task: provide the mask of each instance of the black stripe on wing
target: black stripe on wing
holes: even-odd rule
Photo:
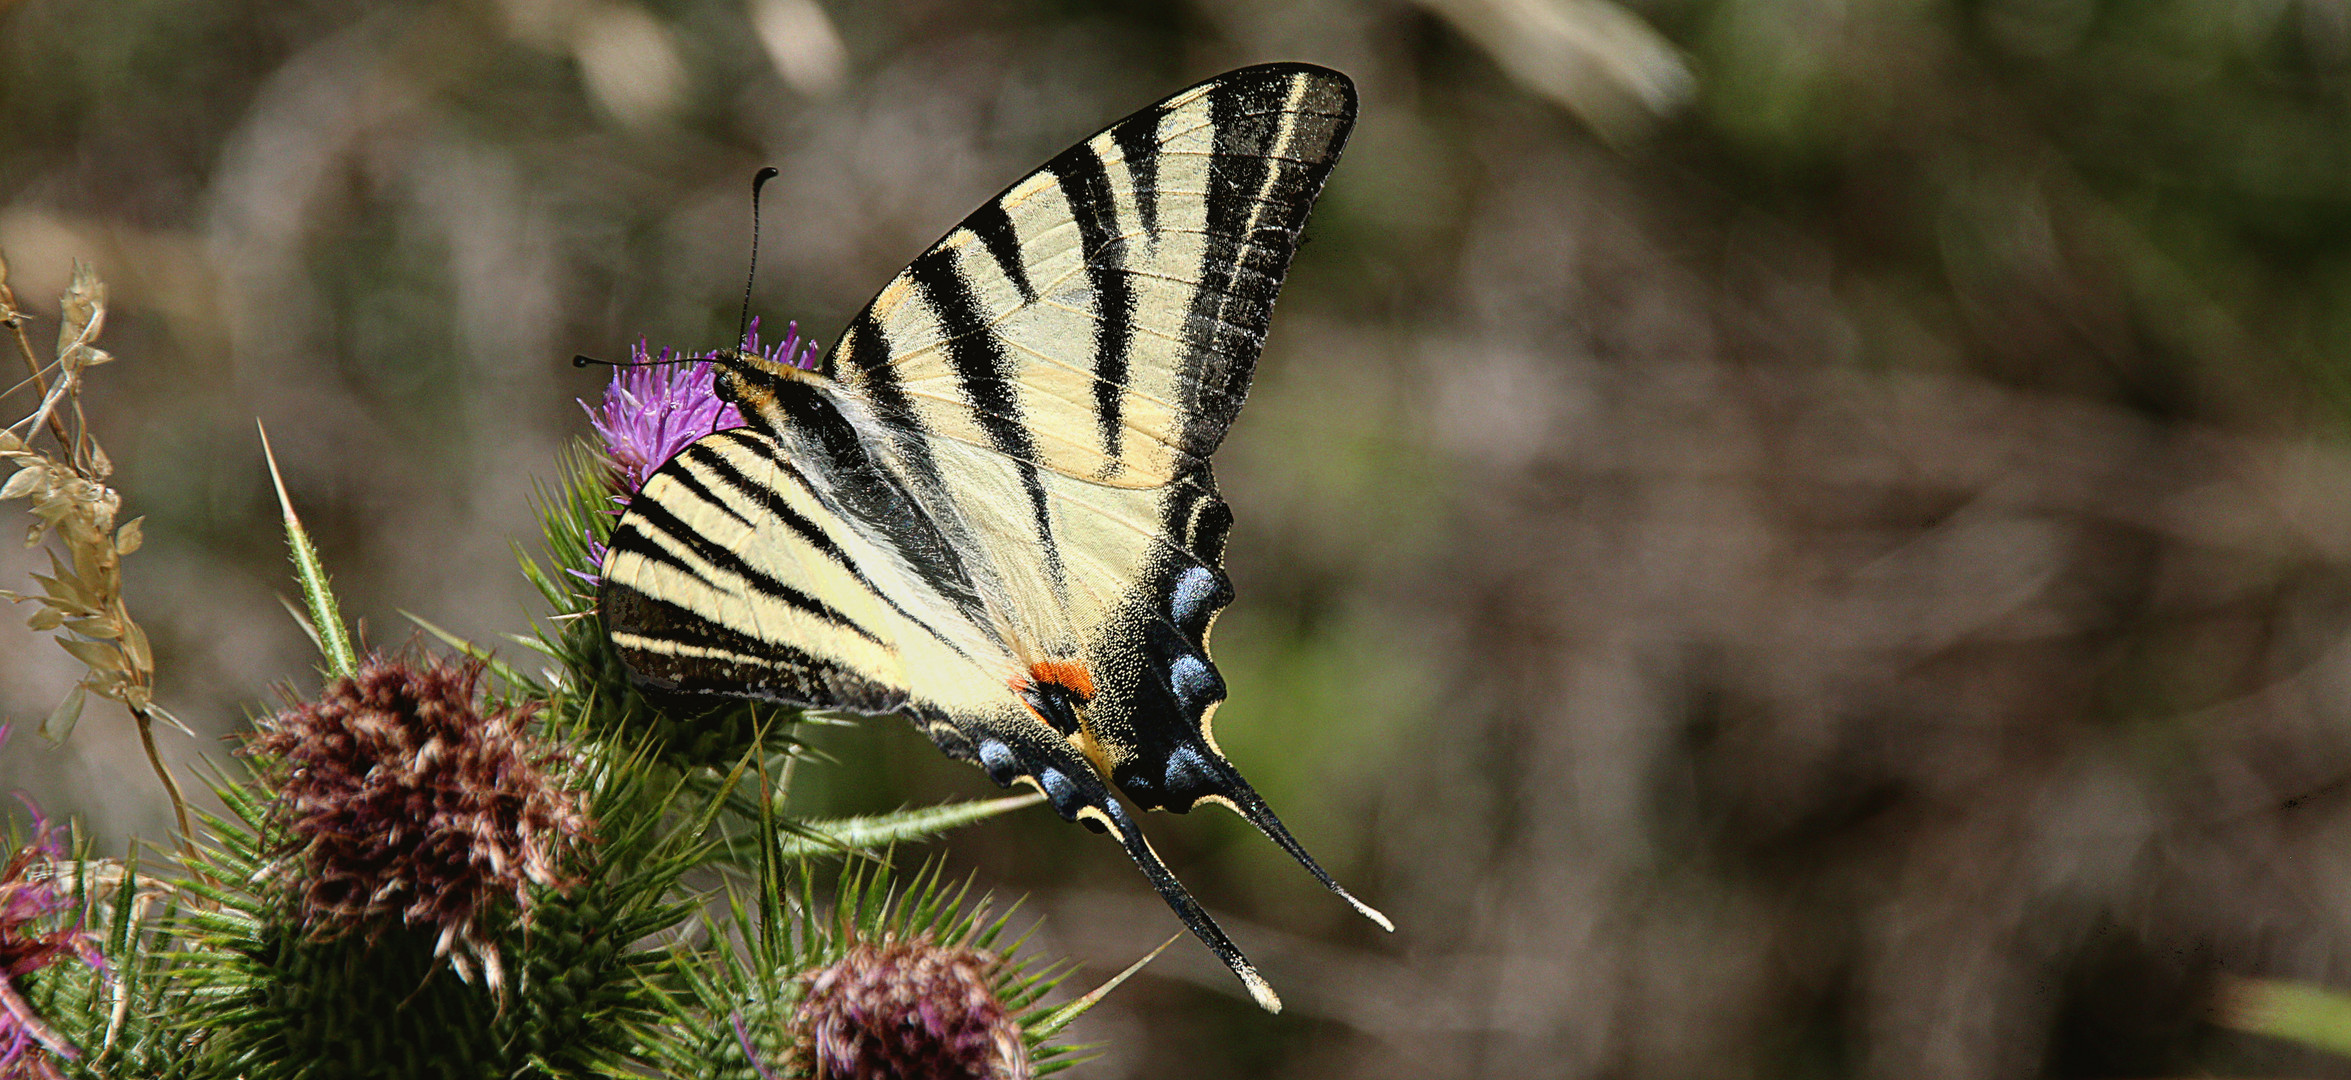
[[[800,379],[766,377],[754,372],[744,377],[758,379],[795,432],[809,436],[796,445],[811,456],[804,469],[786,457],[776,437],[741,429],[740,444],[761,456],[781,475],[791,476],[835,513],[855,519],[862,531],[900,556],[931,590],[976,620],[986,614],[955,544],[923,507],[934,504],[945,487],[935,459],[919,427],[898,429],[897,438],[904,474],[884,467],[856,427],[839,410],[831,395]],[[908,485],[921,486],[927,499],[918,499]],[[859,320],[865,331],[876,335],[869,318]],[[851,351],[860,355],[866,349],[860,344]]]
[[[1062,582],[1067,577],[1053,533],[1048,498],[1039,473],[1036,448],[1018,401],[1021,390],[1010,376],[1011,365],[969,281],[955,264],[956,252],[942,247],[927,252],[910,267],[907,273],[943,332],[947,359],[976,420],[989,437],[994,450],[1012,459],[1031,511],[1035,532],[1053,581]]]
[[[821,599],[754,566],[735,551],[719,546],[659,499],[640,492],[607,545],[613,553],[635,555],[673,566],[681,564],[674,554],[654,538],[661,537],[686,550],[711,569],[732,576],[741,584],[739,592],[770,600],[816,618],[841,631],[882,646],[886,640]],[[689,574],[693,587],[724,595],[731,591],[699,572]]]
[[[1086,275],[1094,299],[1093,374],[1096,380],[1095,411],[1105,456],[1113,462],[1120,458],[1123,432],[1122,401],[1134,331],[1135,293],[1121,265],[1127,244],[1119,229],[1117,206],[1107,168],[1090,143],[1080,143],[1055,158],[1045,167],[1060,183],[1078,229]],[[1145,126],[1132,117],[1114,129],[1114,134]]]
[[[1156,234],[1160,227],[1158,193],[1158,167],[1161,144],[1158,130],[1167,112],[1163,106],[1154,106],[1130,117],[1111,128],[1112,141],[1119,148],[1131,182],[1141,226],[1144,234]]]
[[[1186,328],[1190,369],[1197,372],[1184,443],[1196,456],[1205,457],[1218,445],[1245,397],[1269,323],[1272,306],[1308,214],[1350,132],[1357,104],[1353,84],[1341,74],[1304,65],[1278,64],[1245,69],[1218,81],[1208,93],[1214,141],[1206,203],[1209,240]]]
[[[898,711],[906,702],[905,690],[802,646],[762,640],[706,618],[682,606],[608,579],[600,588],[599,611],[633,680],[669,692],[749,697],[811,708],[880,715]]]
[[[908,623],[919,628],[964,659],[973,659],[953,638],[914,613],[877,585],[819,524],[796,509],[771,486],[751,478],[715,449],[710,438],[691,445],[680,458],[713,476],[731,492],[755,505],[765,519],[781,524],[801,544],[833,564]],[[735,429],[713,437],[753,451],[803,490],[810,489],[806,480],[792,464],[777,452],[772,441],[747,429]],[[941,588],[941,593],[952,601],[964,590]],[[715,503],[718,499],[701,487],[696,479],[696,489]],[[751,520],[725,506],[730,515],[749,524]],[[692,478],[692,472],[680,469],[677,473],[681,479]]]
[[[1025,262],[1020,253],[1017,232],[1009,214],[1000,200],[991,200],[965,220],[963,226],[979,238],[1000,272],[1014,285],[1024,304],[1036,302],[1038,294],[1028,275]]]

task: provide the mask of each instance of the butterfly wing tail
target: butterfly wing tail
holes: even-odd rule
[[[1356,898],[1323,869],[1294,837],[1247,782],[1234,770],[1228,766],[1222,770],[1222,792],[1202,796],[1200,800],[1225,806],[1241,816],[1290,855],[1332,892],[1352,906],[1356,911],[1386,931],[1393,932],[1395,927],[1387,916]]]
[[[1187,928],[1238,976],[1258,1005],[1270,1012],[1280,1012],[1282,1002],[1259,972],[1157,856],[1128,811],[1085,759],[1078,756],[1066,741],[1020,728],[982,730],[965,755],[942,738],[942,748],[980,763],[1000,785],[1026,784],[1046,795],[1049,803],[1063,818],[1115,836],[1153,887]],[[1066,726],[1074,730],[1077,722],[1065,698],[1041,695],[1032,700],[1032,706],[1041,708],[1038,727]]]
[[[1280,1013],[1283,1004],[1268,983],[1215,922],[1162,863],[1125,809],[1115,800],[1105,797],[1099,805],[1084,807],[1077,816],[1102,822],[1120,841],[1134,862],[1184,924],[1240,979],[1258,1005],[1269,1012]]]

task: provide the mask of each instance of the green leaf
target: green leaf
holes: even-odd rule
[[[320,558],[293,509],[264,429],[261,434],[265,455],[285,521],[289,547],[328,674],[337,677],[348,677],[357,671],[356,656]]]
[[[2291,1041],[2351,1057],[2351,996],[2309,984],[2269,979],[2231,979],[2224,985],[2215,1019],[2223,1026]]]
[[[40,730],[43,737],[54,743],[65,741],[78,722],[85,700],[85,688],[77,684],[44,722]]]
[[[778,839],[778,856],[786,861],[847,850],[870,850],[922,839],[959,827],[1045,801],[1041,794],[1030,793],[987,800],[964,801],[874,815],[802,822],[800,826],[812,835]]]

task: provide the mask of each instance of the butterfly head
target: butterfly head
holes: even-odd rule
[[[786,386],[821,384],[830,381],[812,366],[803,366],[788,354],[768,355],[754,349],[721,349],[709,357],[715,371],[714,391],[721,399],[733,404],[747,415],[771,411],[779,392]]]

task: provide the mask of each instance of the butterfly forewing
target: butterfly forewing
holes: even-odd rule
[[[1206,651],[1210,623],[1233,594],[1220,565],[1229,516],[1207,463],[1245,398],[1276,295],[1308,213],[1353,124],[1355,91],[1343,75],[1306,65],[1276,64],[1235,71],[1174,96],[1071,148],[987,203],[894,278],[842,334],[816,374],[733,358],[734,396],[753,427],[704,438],[654,474],[617,528],[604,569],[603,612],[624,661],[648,681],[678,690],[758,696],[822,709],[906,713],[951,755],[980,763],[998,782],[1035,785],[1063,815],[1113,832],[1170,904],[1269,1008],[1279,1004],[1238,951],[1152,854],[1112,787],[1146,807],[1185,810],[1205,800],[1239,810],[1341,895],[1212,743],[1208,719],[1226,690]]]
[[[1351,84],[1333,71],[1287,64],[1244,69],[1172,97],[1065,152],[981,208],[890,284],[827,360],[835,376],[881,401],[904,401],[893,417],[930,435],[987,446],[1073,477],[1117,486],[1156,487],[1175,481],[1201,463],[1218,444],[1245,396],[1280,284],[1308,212],[1351,127],[1356,102]],[[878,349],[854,339],[869,332],[887,339]],[[1025,448],[1004,433],[1033,432]]]
[[[998,650],[896,554],[825,503],[770,437],[754,429],[736,429],[698,441],[652,476],[615,529],[603,567],[600,608],[625,663],[662,689],[747,696],[818,708],[885,714],[906,707],[913,690],[970,684],[1006,664]]]

